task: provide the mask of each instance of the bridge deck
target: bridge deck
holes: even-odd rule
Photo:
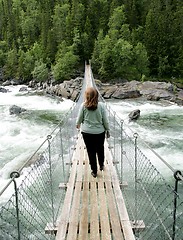
[[[106,142],[105,145],[105,167],[104,171],[98,171],[97,179],[92,177],[87,155],[81,135],[79,135],[75,153],[73,157],[73,162],[64,202],[58,225],[56,240],[69,240],[82,239],[84,240],[91,239],[100,240],[98,239],[107,240],[111,239],[122,240],[124,239],[129,240],[135,240],[131,226],[124,202],[116,172],[112,162],[112,159]]]

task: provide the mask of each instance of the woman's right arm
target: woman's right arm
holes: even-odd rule
[[[84,118],[83,115],[84,117],[83,112],[83,108],[84,110],[83,105],[84,104],[82,104],[79,110],[79,111],[76,121],[76,128],[78,128],[79,129],[82,122],[83,122]]]

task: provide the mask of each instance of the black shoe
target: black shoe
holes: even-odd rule
[[[100,166],[100,171],[103,171],[104,170],[104,166]]]
[[[97,177],[97,173],[94,173],[92,170],[91,174],[95,179]]]

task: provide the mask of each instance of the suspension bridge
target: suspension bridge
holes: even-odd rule
[[[91,176],[87,153],[80,133],[75,126],[76,119],[79,107],[83,99],[84,90],[89,86],[97,87],[95,83],[90,65],[86,64],[83,84],[80,96],[62,120],[46,138],[36,151],[22,166],[11,173],[9,183],[0,191],[0,239],[4,240],[19,239],[41,240],[46,239],[66,240],[73,239],[132,240],[136,239],[147,240],[183,240],[183,191],[182,187],[183,179],[181,171],[174,169],[152,149],[154,156],[158,157],[172,173],[172,182],[168,183],[139,148],[144,143],[138,134],[131,131],[110,107],[105,102],[110,123],[110,138],[105,140],[105,171],[98,171],[97,179]],[[23,172],[25,168],[29,171],[25,175]],[[105,101],[101,96],[100,101]]]

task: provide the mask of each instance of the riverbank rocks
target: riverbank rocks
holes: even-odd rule
[[[45,88],[45,90],[47,94],[54,95],[68,99],[70,99],[74,101],[76,100],[81,90],[82,86],[83,78],[79,77],[75,78],[77,79],[72,79],[69,81],[65,81],[62,83],[54,85],[47,85]]]
[[[157,101],[161,99],[170,100],[175,100],[174,90],[174,86],[170,83],[162,82],[154,82],[146,81],[148,82],[144,82],[138,85],[140,92],[143,96],[147,96],[145,97],[149,100]]]
[[[133,80],[135,81],[126,82],[122,84],[118,84],[110,86],[109,84],[105,85],[102,85],[102,86],[99,90],[104,98],[115,98],[119,99],[136,98],[142,97],[148,100],[157,101],[161,99],[173,101],[175,101],[177,97],[176,92],[177,94],[177,90],[176,88],[173,84],[164,82],[149,82],[151,81],[144,82],[140,82]]]
[[[182,105],[182,94],[179,93],[181,89],[177,88],[174,84],[163,82],[150,82],[152,81],[140,82],[135,80],[127,82],[113,84],[107,83],[103,83],[99,80],[95,80],[97,87],[100,92],[101,96],[105,99],[111,99],[109,98],[118,99],[122,99],[137,98],[141,97],[144,99],[153,101],[164,100],[175,102]],[[44,84],[44,88],[47,94],[55,95],[61,97],[73,100],[74,101],[76,100],[82,88],[83,78],[79,77],[69,81],[65,81],[62,83],[56,85],[48,84]]]
[[[76,79],[72,79],[68,81],[63,81],[62,83],[58,84],[54,84],[52,81],[43,83],[37,83],[34,80],[30,81],[28,86],[32,88],[36,89],[40,91],[42,90],[43,91],[47,94],[54,96],[57,96],[63,98],[70,99],[74,101],[76,100],[80,92],[82,87],[83,79],[82,77],[77,77]]]
[[[142,98],[145,100],[156,101],[163,100],[167,100],[178,104],[183,106],[183,90],[174,84],[165,82],[160,82],[148,81],[140,82],[135,80],[131,81],[123,81],[120,83],[103,83],[99,80],[94,79],[101,96],[105,99],[111,99],[109,98],[118,99]],[[33,78],[33,80],[29,82],[28,87],[38,92],[43,94],[47,94],[61,98],[72,99],[70,100],[76,101],[79,95],[82,88],[84,78],[78,77],[67,81],[64,81],[60,84],[56,84],[52,79],[46,82],[37,82]],[[0,87],[0,92],[5,92],[6,88]],[[26,88],[24,88],[23,91],[26,91]]]

